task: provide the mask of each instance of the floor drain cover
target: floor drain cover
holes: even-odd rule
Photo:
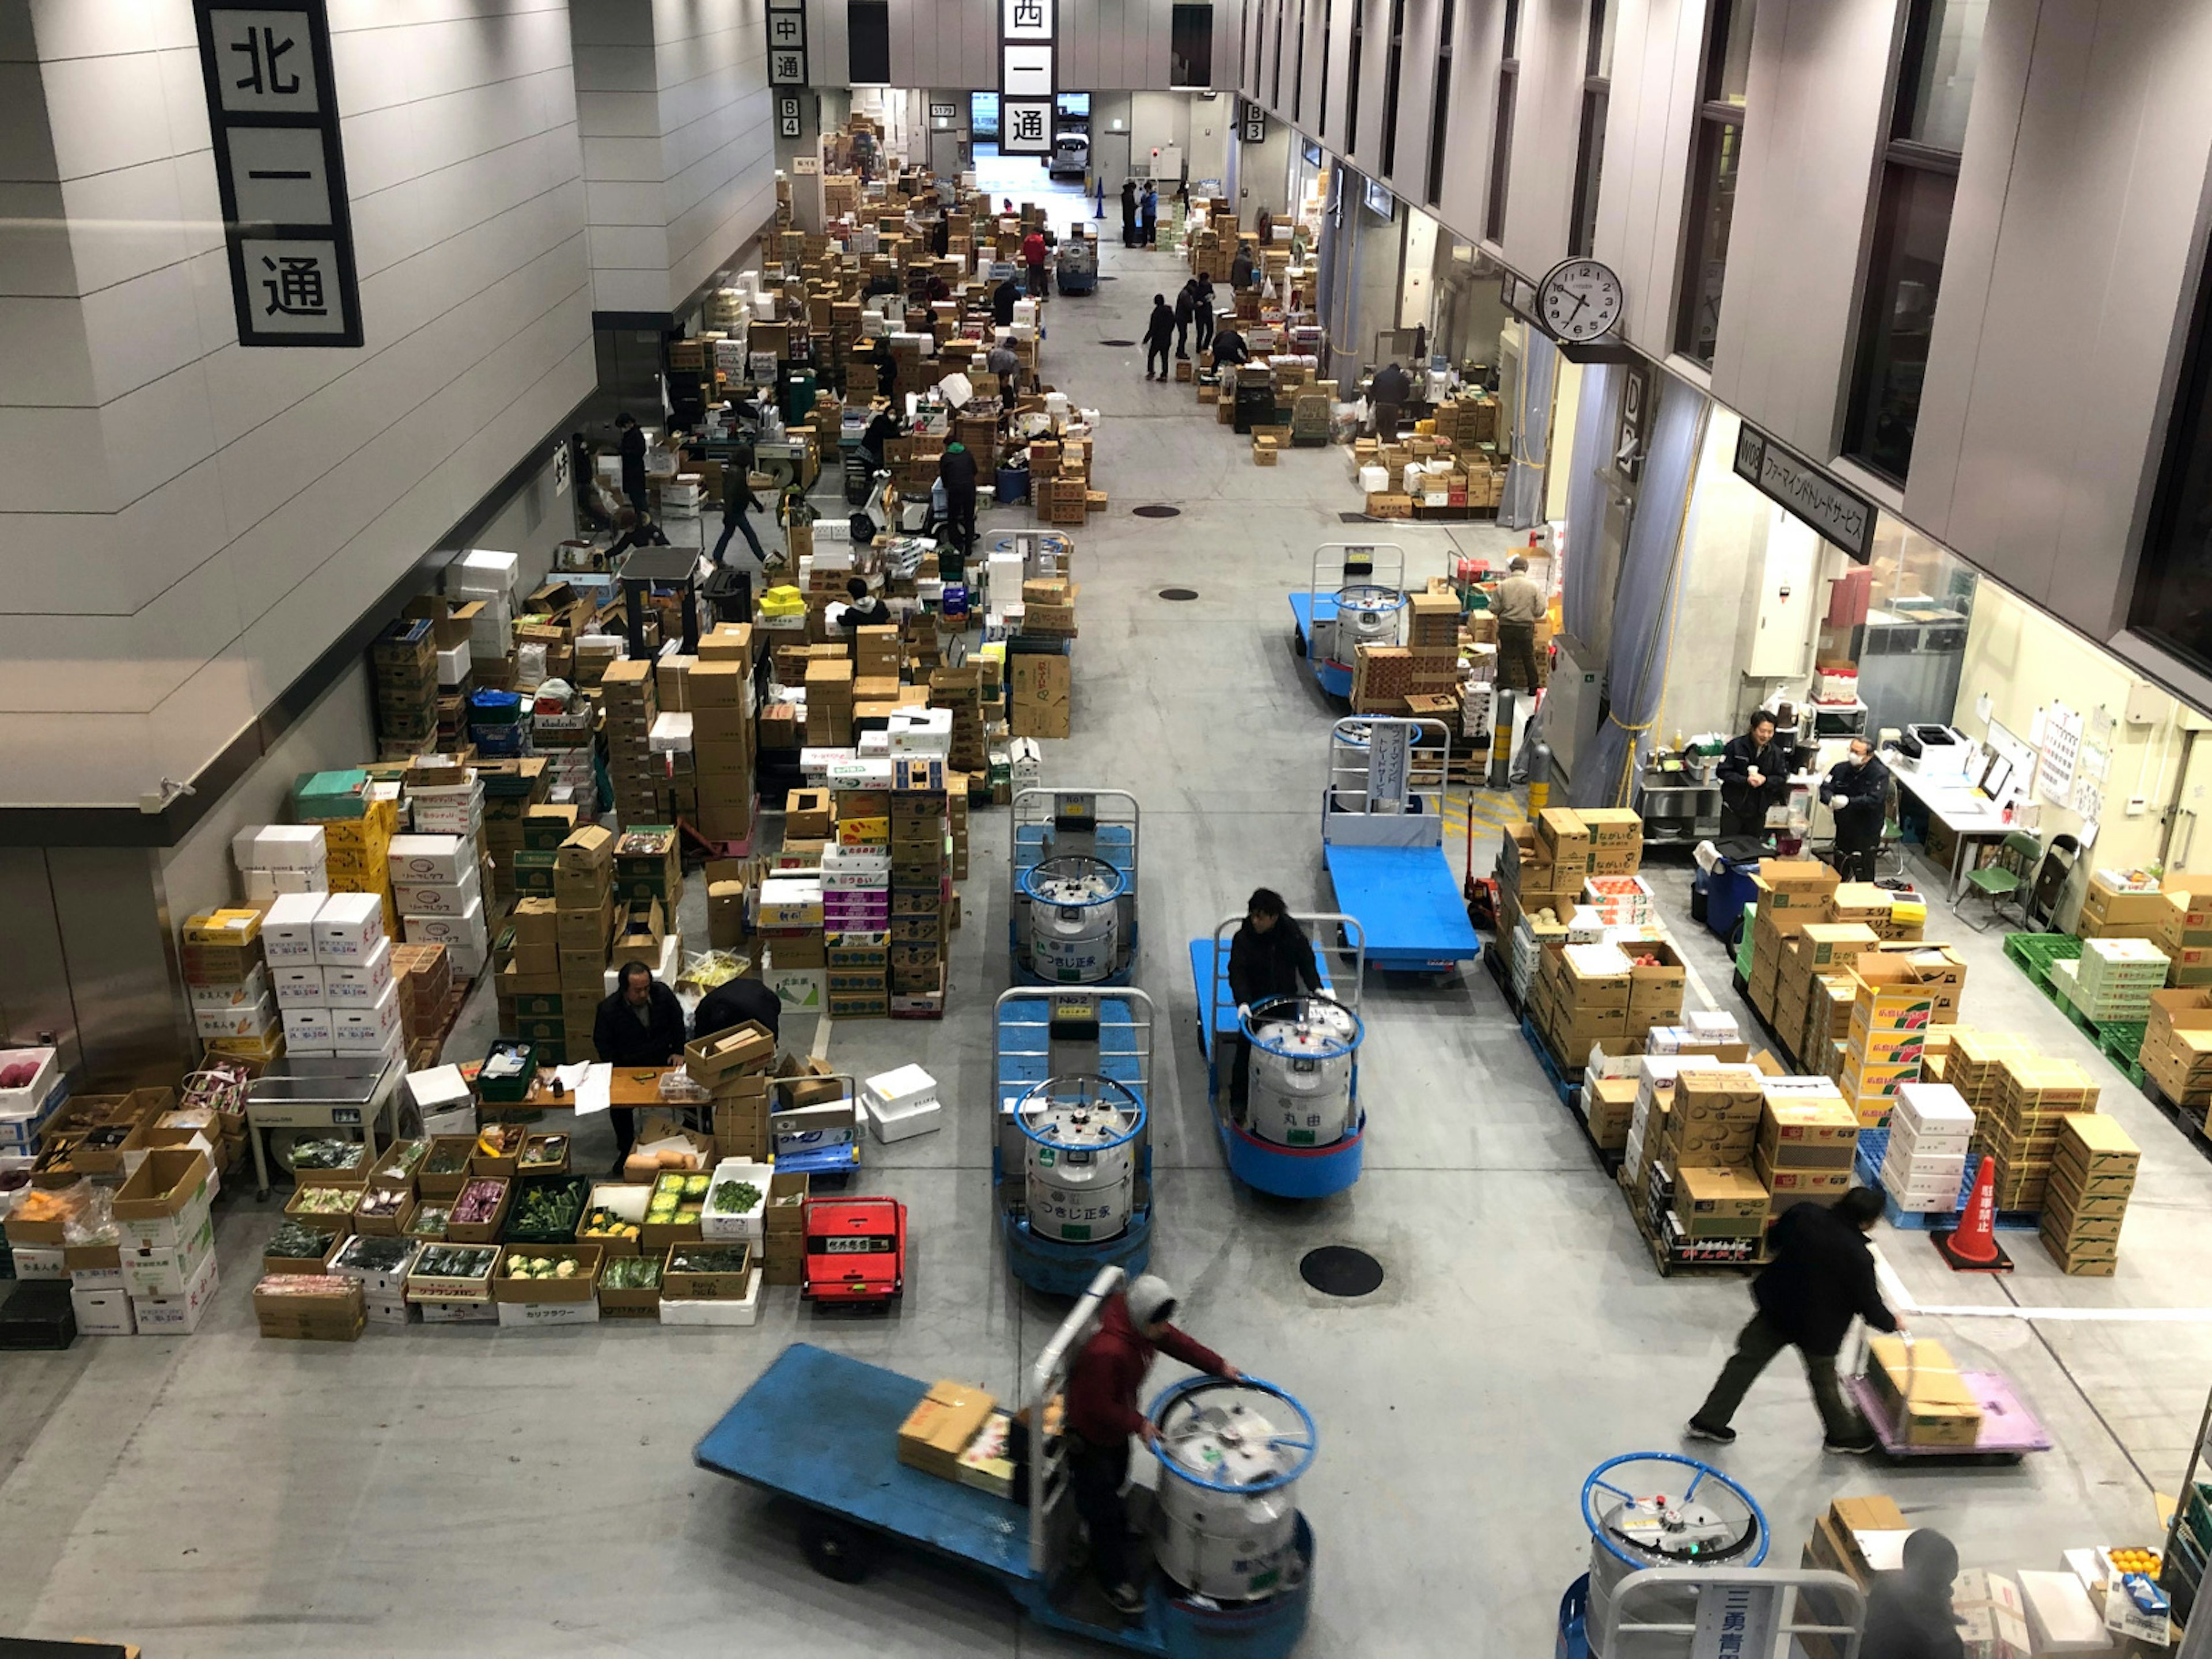
[[[1385,1273],[1379,1261],[1365,1252],[1348,1247],[1329,1246],[1311,1250],[1302,1258],[1298,1269],[1306,1284],[1328,1295],[1340,1297],[1356,1297],[1371,1293],[1382,1284]]]
[[[1165,600],[1175,601],[1189,601],[1196,599],[1199,596],[1195,590],[1184,587],[1172,586],[1158,590],[1158,597]]]
[[[1110,348],[1128,348],[1135,346],[1138,343],[1134,340],[1126,339],[1103,339],[1099,342],[1103,346]]]
[[[1133,509],[1134,515],[1152,519],[1166,519],[1180,516],[1180,510],[1171,506],[1156,503],[1139,506]]]

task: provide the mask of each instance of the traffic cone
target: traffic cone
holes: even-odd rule
[[[1954,1271],[1975,1273],[2008,1273],[2014,1265],[1995,1240],[1995,1160],[1986,1156],[1981,1158],[1966,1208],[1956,1230],[1933,1234],[1935,1247]]]

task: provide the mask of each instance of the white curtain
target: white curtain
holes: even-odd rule
[[[1544,520],[1545,483],[1558,355],[1555,343],[1535,327],[1523,329],[1526,343],[1516,398],[1510,419],[1512,452],[1498,517],[1500,526],[1528,529]]]

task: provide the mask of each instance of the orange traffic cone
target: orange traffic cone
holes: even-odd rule
[[[2014,1265],[1995,1240],[1995,1161],[1985,1156],[1981,1158],[1966,1208],[1955,1230],[1933,1235],[1936,1248],[1954,1271],[1982,1273],[2008,1273]]]

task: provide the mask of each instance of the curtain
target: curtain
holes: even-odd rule
[[[1602,476],[1613,465],[1613,421],[1622,371],[1617,364],[1592,364],[1584,366],[1567,490],[1567,525],[1562,593],[1562,621],[1565,632],[1588,645],[1599,641],[1602,610],[1609,597],[1600,591],[1604,562],[1598,556],[1609,493]]]
[[[1610,711],[1572,778],[1571,804],[1578,808],[1628,805],[1636,764],[1650,749],[1650,726],[1658,717],[1672,647],[1691,499],[1710,414],[1710,400],[1692,386],[1668,376],[1654,374],[1659,394],[1644,470],[1613,604],[1612,635],[1607,665]]]
[[[1504,527],[1527,529],[1540,524],[1544,519],[1546,473],[1558,353],[1554,342],[1535,327],[1524,327],[1525,351],[1516,405],[1511,413],[1512,453],[1497,521]]]

